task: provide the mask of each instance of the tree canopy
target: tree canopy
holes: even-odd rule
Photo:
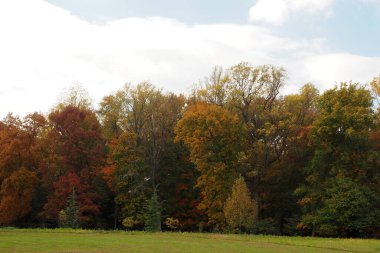
[[[282,95],[280,91],[286,87],[287,72],[283,68],[271,65],[253,66],[246,61],[227,68],[217,67],[187,95],[164,92],[147,81],[135,85],[129,84],[110,94],[106,94],[97,106],[93,104],[88,92],[78,85],[66,91],[48,114],[33,113],[21,118],[10,113],[0,121],[0,225],[27,227],[51,227],[64,226],[89,228],[161,231],[168,230],[197,231],[228,231],[252,233],[346,237],[374,237],[380,235],[380,92],[379,77],[375,77],[370,84],[343,83],[321,93],[311,82],[303,85],[297,93]]]

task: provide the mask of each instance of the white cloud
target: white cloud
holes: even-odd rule
[[[346,56],[330,54],[326,48],[326,40],[320,37],[313,40],[297,41],[275,35],[269,29],[253,25],[238,25],[224,24],[188,26],[175,20],[156,17],[132,18],[110,21],[102,25],[91,24],[76,17],[64,10],[40,0],[14,0],[12,1],[0,1],[0,34],[1,38],[0,49],[0,118],[10,111],[19,114],[24,114],[35,110],[45,112],[53,105],[62,89],[75,83],[81,83],[97,101],[110,92],[120,88],[126,82],[136,83],[147,80],[158,86],[174,92],[186,92],[192,84],[209,74],[214,65],[231,66],[242,61],[248,61],[255,65],[268,63],[283,66],[288,70],[289,79],[284,93],[295,92],[299,86],[309,81],[314,81],[321,87],[326,87],[321,84],[332,85],[332,81],[340,81],[348,76],[355,81],[358,76],[361,81],[369,81],[380,72],[372,66],[379,66],[378,58],[363,58],[352,55]],[[355,70],[358,61],[363,72]]]
[[[345,53],[332,53],[328,54],[311,56],[305,59],[305,68],[309,75],[310,80],[319,84],[320,88],[324,89],[331,88],[334,84],[338,84],[341,82],[348,82],[350,81],[362,83],[367,83],[371,81],[373,77],[377,76],[380,72],[379,65],[380,67],[380,57],[367,57]]]
[[[331,14],[331,9],[328,8],[333,4],[335,0],[258,0],[255,5],[250,8],[249,13],[249,18],[251,22],[258,21],[264,21],[275,25],[279,25],[283,24],[291,13],[305,11],[311,13],[325,11],[327,10],[326,14]]]
[[[256,4],[252,7],[250,8],[249,13],[250,17],[250,21],[265,21],[274,24],[278,25],[283,23],[285,20],[288,14],[289,10],[288,2],[285,0],[258,0]]]

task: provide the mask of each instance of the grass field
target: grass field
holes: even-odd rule
[[[247,252],[283,252],[299,253],[328,252],[380,252],[380,240],[341,239],[287,237],[263,236],[237,235],[206,234],[188,233],[155,233],[133,232],[121,232],[116,231],[112,232],[80,230],[68,230],[16,229],[12,230],[8,229],[0,229],[0,253],[16,253],[73,252],[77,253],[81,252],[102,253],[108,252],[145,253],[157,252],[172,253],[192,252],[197,253],[211,252],[220,253]]]

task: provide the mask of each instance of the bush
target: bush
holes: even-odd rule
[[[164,222],[166,226],[170,229],[175,231],[179,229],[180,225],[180,224],[179,220],[171,217],[167,218],[165,222]]]
[[[138,222],[137,222],[132,218],[134,217],[127,217],[123,219],[122,224],[127,230],[131,230]]]

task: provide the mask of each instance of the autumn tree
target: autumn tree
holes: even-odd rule
[[[196,166],[200,174],[196,186],[201,190],[201,201],[198,206],[198,208],[205,211],[208,217],[208,222],[209,226],[220,229],[224,222],[223,207],[227,198],[234,181],[239,173],[239,159],[243,156],[244,140],[244,129],[238,117],[227,110],[215,105],[198,104],[189,108],[177,125],[175,129],[178,141],[182,141],[189,147],[191,160]]]
[[[22,218],[28,214],[31,210],[31,203],[35,194],[37,183],[38,185],[38,179],[35,173],[30,171],[25,168],[20,168],[14,172],[7,178],[2,182],[0,192],[1,196],[0,209],[0,223],[8,225],[20,218]]]
[[[279,122],[284,125],[282,135],[286,136],[285,143],[286,145],[278,159],[271,163],[262,178],[260,189],[262,201],[264,203],[265,217],[270,223],[275,225],[280,234],[291,235],[300,234],[296,227],[297,223],[300,221],[301,213],[301,209],[297,203],[298,197],[293,193],[305,181],[304,168],[312,157],[313,149],[309,144],[309,137],[310,127],[316,116],[317,112],[316,103],[318,96],[318,91],[312,84],[306,84],[300,90],[298,94],[293,94],[285,96],[281,101],[280,106],[281,110],[279,111],[283,116],[282,122]]]
[[[237,114],[247,130],[245,138],[247,145],[242,174],[257,202],[259,219],[268,219],[274,220],[281,233],[288,233],[284,227],[291,225],[295,227],[294,219],[298,219],[299,213],[299,208],[297,204],[297,199],[293,192],[303,180],[302,169],[310,154],[309,149],[305,148],[308,142],[307,133],[316,113],[315,102],[318,92],[312,85],[305,85],[299,94],[290,95],[286,98],[279,96],[280,88],[283,87],[286,76],[285,70],[271,65],[266,65],[254,67],[247,63],[243,62],[224,71],[220,68],[216,68],[197,91],[191,101],[201,101],[222,106]]]
[[[134,88],[128,85],[114,94],[108,96],[103,99],[99,113],[101,120],[102,118],[103,130],[108,132],[108,140],[109,148],[107,166],[102,170],[109,184],[115,195],[115,222],[117,219],[117,210],[120,207],[122,213],[120,218],[125,221],[129,220],[128,224],[138,225],[142,226],[144,223],[144,216],[142,211],[147,194],[147,186],[150,182],[149,171],[149,162],[146,158],[144,138],[146,137],[144,129],[148,116],[146,111],[150,104],[151,99],[154,100],[155,95],[160,94],[149,83],[143,83]]]
[[[134,225],[141,225],[144,223],[143,208],[146,197],[146,173],[146,167],[141,150],[137,144],[136,136],[132,133],[125,132],[109,143],[110,151],[108,155],[109,166],[102,170],[105,177],[106,177],[109,185],[114,192],[115,196],[114,198],[115,202],[120,208],[121,213],[121,218],[130,220]],[[117,219],[117,210],[114,217]]]
[[[201,200],[199,188],[195,187],[199,174],[194,165],[190,160],[190,155],[187,147],[181,143],[176,143],[176,145],[171,145],[162,158],[162,170],[160,174],[160,198],[165,201],[162,202],[163,210],[163,216],[175,218],[173,219],[178,221],[178,229],[185,231],[193,231],[201,229],[201,224],[205,222],[207,218],[203,210],[197,208]]]
[[[254,200],[252,200],[251,196],[243,177],[240,176],[235,182],[232,188],[232,192],[226,201],[224,208],[224,213],[227,223],[231,229],[236,230],[240,233],[244,230],[248,230],[252,226],[257,214],[257,206]]]
[[[39,151],[39,143],[46,121],[42,115],[36,113],[28,115],[22,119],[9,115],[0,123],[0,183],[1,187],[0,192],[0,222],[4,224],[13,224],[30,213],[32,211],[32,204],[38,193],[37,188],[39,183],[37,169],[42,155]]]
[[[80,84],[78,83],[68,88],[64,89],[60,95],[58,104],[56,105],[56,109],[62,109],[68,106],[72,106],[77,107],[81,109],[90,109],[92,106],[92,100],[90,96],[88,91]]]
[[[50,140],[56,144],[55,148],[55,152],[61,156],[62,160],[61,169],[63,173],[72,170],[84,176],[89,176],[97,173],[101,164],[103,163],[104,153],[104,143],[100,131],[100,125],[94,113],[87,109],[82,109],[69,105],[62,110],[54,111],[48,116],[52,126],[52,130],[49,134]]]
[[[284,85],[284,81],[286,76],[285,70],[271,65],[264,65],[255,67],[246,62],[242,62],[224,71],[217,67],[196,94],[196,101],[200,101],[220,105],[237,114],[247,130],[244,138],[247,142],[246,155],[246,170],[243,174],[258,203],[259,217],[264,218],[265,216],[262,181],[266,174],[269,167],[280,158],[287,146],[289,118],[287,113],[284,113],[283,106],[283,101],[278,99],[280,88]]]
[[[75,107],[71,105],[54,111],[49,115],[50,129],[46,135],[44,141],[47,154],[41,165],[40,170],[43,176],[44,188],[49,192],[48,201],[44,206],[44,217],[57,222],[59,211],[65,208],[66,202],[70,194],[73,187],[78,190],[80,188],[84,191],[82,195],[78,193],[78,204],[80,207],[82,224],[87,225],[93,224],[95,218],[99,213],[99,206],[97,202],[100,191],[103,186],[100,173],[104,163],[104,141],[101,135],[100,125],[94,112],[89,109]]]
[[[380,90],[380,75],[377,77],[373,78],[373,79],[370,84],[371,89],[374,94],[375,98],[376,98],[376,102],[379,103],[380,101],[379,102]]]
[[[123,128],[123,122],[126,116],[126,107],[125,109],[126,98],[123,91],[119,91],[114,94],[109,95],[104,97],[100,103],[97,113],[100,119],[103,133],[107,140],[111,140],[116,137],[120,135],[124,129]]]
[[[296,94],[280,95],[280,89],[285,85],[286,73],[283,68],[270,65],[253,66],[245,61],[229,68],[215,67],[209,76],[195,88],[189,97],[162,91],[146,81],[136,85],[127,84],[121,89],[104,97],[95,113],[87,91],[80,84],[66,90],[47,117],[34,112],[22,118],[10,114],[0,121],[0,225],[21,226],[63,226],[93,228],[120,228],[161,231],[161,217],[169,229],[190,231],[200,230],[215,231],[231,229],[237,231],[271,234],[370,237],[379,233],[380,207],[380,84],[378,76],[368,86],[346,83],[320,94],[312,84],[305,84]]]
[[[80,223],[85,224],[83,225],[89,224],[93,221],[94,217],[99,214],[100,208],[95,201],[98,197],[96,193],[94,193],[92,189],[89,188],[89,185],[85,184],[75,172],[68,172],[59,178],[54,184],[54,188],[53,193],[49,194],[47,202],[44,206],[44,215],[48,220],[57,221],[59,220],[59,211],[64,210],[68,207],[68,200],[72,194],[74,188],[76,194],[76,200],[78,207],[78,215]]]
[[[210,104],[214,104],[220,106],[225,106],[229,101],[230,94],[229,85],[230,78],[226,72],[219,66],[215,66],[210,76],[206,77],[203,83],[200,84],[200,86],[196,87],[193,91],[192,99],[189,101],[193,100],[193,102],[202,101]]]
[[[107,133],[109,146],[108,163],[103,171],[115,195],[115,200],[121,210],[123,220],[134,221],[127,224],[144,225],[142,209],[145,202],[152,193],[160,179],[167,179],[167,175],[176,169],[172,164],[178,161],[174,140],[174,127],[179,118],[186,98],[172,94],[164,94],[147,82],[135,86],[127,85],[121,90],[104,98],[98,113],[102,121],[103,129]],[[167,194],[171,197],[175,194]]]

